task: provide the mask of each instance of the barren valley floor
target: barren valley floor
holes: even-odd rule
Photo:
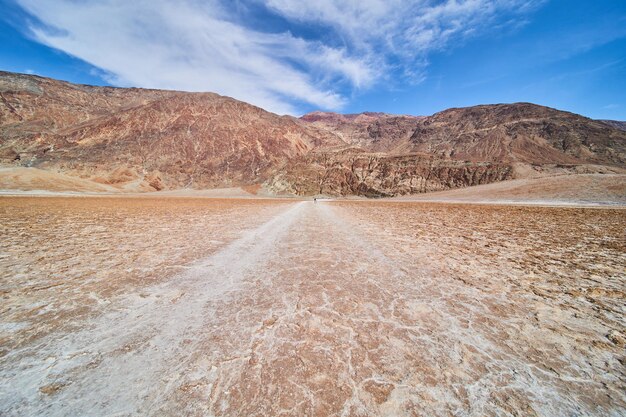
[[[0,206],[0,415],[15,416],[193,415],[426,416],[618,416],[626,414],[626,210],[618,208],[571,208],[405,202],[252,200],[188,198],[68,197],[1,197]]]

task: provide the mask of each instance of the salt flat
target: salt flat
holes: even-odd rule
[[[618,208],[573,208],[355,201],[324,202],[238,199],[91,197],[1,197],[0,202],[0,291],[3,299],[0,320],[0,415],[303,415],[548,416],[581,415],[616,416],[626,414],[626,272],[626,210]]]

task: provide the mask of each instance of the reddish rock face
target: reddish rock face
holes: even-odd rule
[[[625,167],[626,163],[626,133],[605,123],[574,114],[528,103],[488,105],[446,110],[422,120],[408,141],[400,147],[405,151],[428,152],[439,156],[474,161],[505,162],[519,162],[533,164],[599,164]]]
[[[440,157],[466,161],[504,163],[518,162],[533,164],[598,164],[620,166],[626,165],[626,135],[623,122],[593,120],[574,114],[528,103],[488,105],[446,110],[429,117],[396,116],[379,113],[366,113],[355,115],[316,112],[305,115],[300,119],[339,134],[347,143],[372,151],[396,154],[427,153]]]
[[[472,163],[435,157],[425,154],[396,155],[374,154],[352,149],[332,152],[314,151],[304,156],[290,160],[286,166],[267,183],[268,188],[276,192],[303,195],[314,195],[318,194],[338,196],[347,195],[359,195],[371,197],[380,197],[420,193],[489,183],[512,178],[513,170],[510,165],[491,163]]]
[[[275,168],[291,158],[303,155],[315,147],[343,144],[336,136],[304,125],[295,118],[275,115],[249,104],[215,94],[80,86],[38,77],[1,73],[0,78],[0,91],[2,98],[0,105],[0,156],[3,162],[59,170],[106,183],[122,186],[139,181],[154,189],[175,188],[204,188],[259,183],[269,178]]]
[[[301,116],[302,120],[312,125],[336,134],[347,143],[373,152],[390,152],[409,139],[417,127],[419,121],[425,118],[421,116],[393,115],[369,112],[358,114],[351,114],[343,115],[335,113],[315,112]]]
[[[269,186],[276,191],[303,194],[315,193],[337,195],[356,194],[372,196],[385,196],[416,193],[483,184],[523,176],[530,172],[599,172],[604,169],[621,173],[626,164],[626,133],[604,122],[528,103],[490,105],[447,110],[428,117],[395,116],[378,113],[367,113],[356,115],[314,112],[300,118],[311,124],[336,133],[349,144],[360,147],[331,153],[314,151],[302,157],[293,158]]]
[[[272,114],[252,105],[215,94],[84,86],[33,76],[0,72],[0,164],[6,166],[28,166],[57,171],[124,190],[142,191],[187,188],[208,188],[265,184],[269,191],[302,194],[364,195],[373,196],[394,195],[452,188],[503,180],[519,174],[512,168],[520,164],[546,172],[555,164],[573,167],[590,164],[606,166],[618,171],[626,168],[626,132],[608,123],[531,104],[492,105],[447,110],[428,117],[398,116],[379,113],[345,114],[314,112],[299,119]]]
[[[626,121],[605,120],[604,120],[601,120],[603,123],[616,128],[620,130],[626,131]]]

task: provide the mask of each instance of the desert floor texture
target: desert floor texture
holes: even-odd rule
[[[277,416],[626,416],[626,210],[618,208],[543,207],[386,201],[298,201],[290,200],[118,197],[0,197],[0,416],[96,416],[159,415]]]

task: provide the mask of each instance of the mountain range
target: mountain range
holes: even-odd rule
[[[299,118],[273,114],[253,105],[215,94],[143,89],[86,86],[30,75],[0,72],[0,166],[7,168],[29,167],[102,185],[119,192],[257,186],[272,194],[390,196],[456,188],[518,178],[561,173],[626,173],[626,130],[624,122],[595,120],[571,113],[528,103],[486,105],[449,109],[430,116],[392,115],[372,112],[349,115],[321,112],[309,113]]]

